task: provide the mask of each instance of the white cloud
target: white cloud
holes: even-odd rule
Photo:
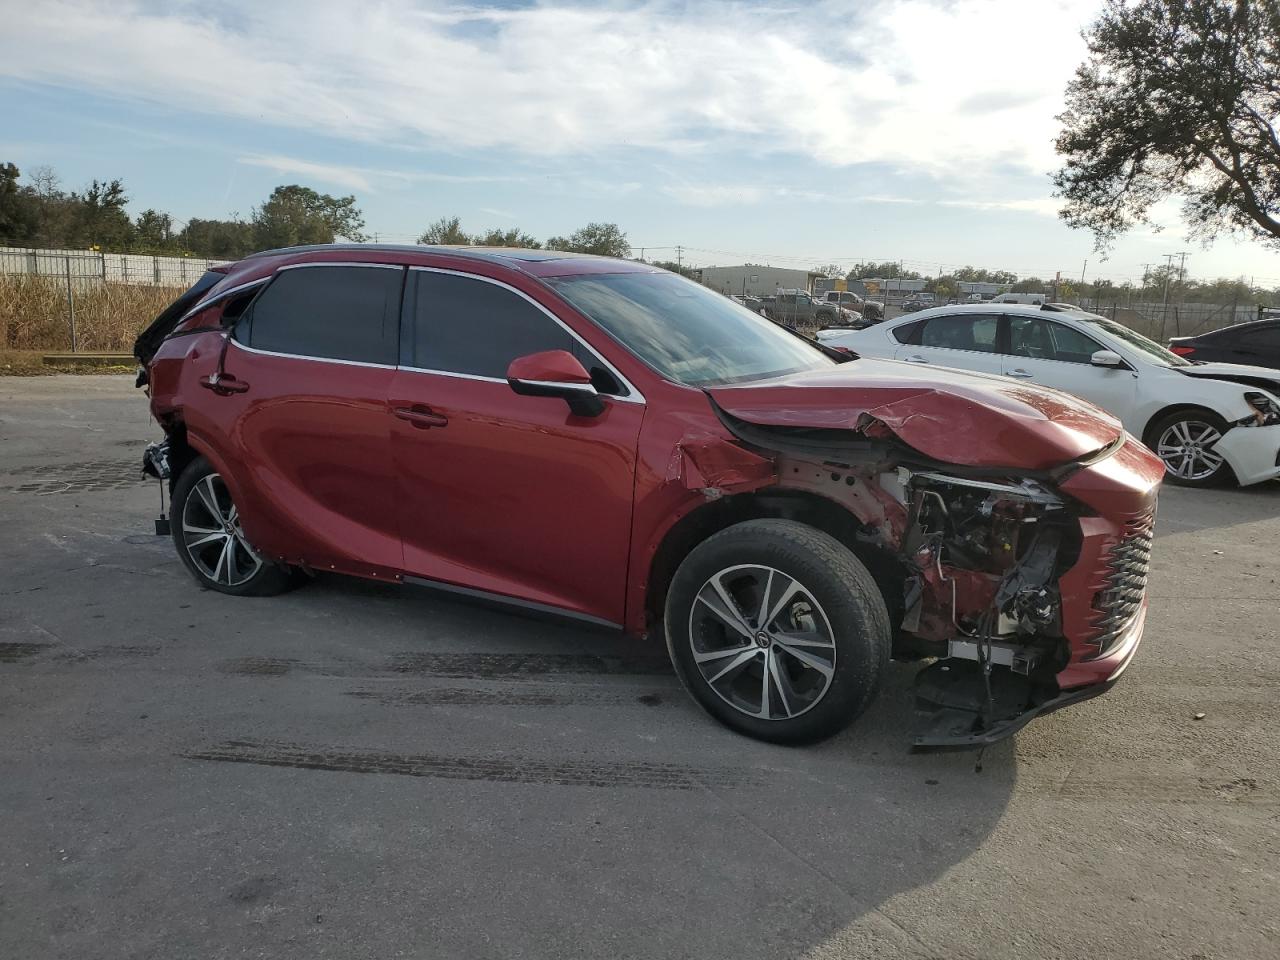
[[[937,201],[940,206],[957,207],[982,211],[1007,210],[1025,212],[1056,218],[1061,204],[1051,197],[1006,200],[973,200],[965,199]]]
[[[691,5],[665,0],[622,6],[538,5],[520,9],[467,8],[443,2],[349,4],[330,0],[220,3],[215,16],[202,5],[184,3],[166,8],[125,0],[108,6],[86,0],[44,0],[7,9],[0,44],[0,75],[316,132],[348,140],[390,142],[463,153],[497,149],[535,156],[561,157],[638,148],[683,152],[720,148],[790,152],[832,166],[875,161],[960,179],[995,161],[1041,171],[1053,162],[1050,145],[1063,86],[1084,51],[1077,35],[1098,0],[934,0],[868,3],[822,1],[799,11],[733,3]],[[335,183],[353,188],[376,181],[361,169],[315,165]],[[814,43],[814,24],[822,24],[822,43]]]
[[[247,165],[263,167],[280,174],[297,175],[325,183],[337,185],[349,189],[370,192],[374,190],[365,172],[357,168],[318,163],[276,155],[270,156],[251,155],[239,158],[238,162]]]

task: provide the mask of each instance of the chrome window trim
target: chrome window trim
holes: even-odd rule
[[[253,348],[242,343],[233,336],[228,335],[229,340],[245,351],[280,358],[309,360],[380,369],[397,369],[397,364],[384,364],[362,361],[355,361],[325,356],[303,355]],[[404,271],[404,265],[351,261],[317,261],[284,265],[268,276],[243,286],[247,287],[260,283],[267,283],[284,271],[310,267],[358,267],[390,269]]]
[[[395,364],[384,364],[372,362],[358,361],[321,356],[301,355],[265,350],[248,346],[228,335],[224,335],[230,344],[243,351],[255,354],[279,358],[311,361],[316,362],[381,369],[394,370],[398,369]]]
[[[632,382],[575,331],[546,307],[524,292],[501,280],[459,270],[427,266],[409,265],[408,270],[445,274],[488,283],[510,291],[525,300],[548,317],[565,331],[604,366],[629,392],[627,396],[618,396],[610,394],[598,394],[603,398],[619,402],[646,404],[645,397]],[[400,366],[404,370],[490,382],[507,383],[506,379],[427,368]]]

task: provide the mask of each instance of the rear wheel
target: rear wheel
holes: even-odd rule
[[[264,596],[283,592],[305,581],[305,574],[264,560],[245,537],[240,522],[238,510],[222,477],[206,459],[197,456],[184,470],[174,488],[171,509],[171,534],[183,563],[204,587],[233,595]]]
[[[731,728],[759,739],[787,743],[812,742],[833,735],[851,722],[874,698],[889,658],[890,633],[884,600],[866,568],[845,546],[826,533],[793,521],[769,519],[739,523],[709,538],[692,551],[676,572],[666,601],[665,626],[671,659],[684,685],[704,709]]]
[[[1229,427],[1224,419],[1207,410],[1188,410],[1170,414],[1154,424],[1150,432],[1153,449],[1165,464],[1167,477],[1173,484],[1197,487],[1218,486],[1233,479],[1231,468],[1213,447]]]

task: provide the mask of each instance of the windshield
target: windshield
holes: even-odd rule
[[[618,340],[663,377],[690,386],[717,385],[764,378],[831,366],[836,362],[763,317],[697,283],[673,274],[628,273],[550,278],[546,281],[566,300]]]
[[[1139,333],[1115,321],[1094,314],[1074,315],[1075,320],[1086,322],[1095,326],[1160,364],[1172,367],[1190,366],[1191,363],[1162,346]]]

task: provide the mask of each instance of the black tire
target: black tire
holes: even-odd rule
[[[171,534],[180,559],[202,587],[237,596],[271,596],[290,590],[310,579],[304,572],[260,558],[242,536],[229,492],[215,468],[203,457],[196,457],[184,468],[173,489],[170,518]],[[209,507],[211,496],[218,511],[217,516]]]
[[[1147,444],[1165,463],[1167,480],[1176,485],[1200,488],[1217,487],[1235,483],[1235,476],[1229,464],[1212,450],[1212,444],[1229,429],[1227,422],[1215,413],[1200,407],[1173,412],[1153,422],[1147,433]],[[1188,441],[1194,442],[1204,434],[1206,428],[1210,428],[1218,434],[1187,456],[1170,453],[1179,445],[1188,450]],[[1216,459],[1216,468],[1209,470]]]
[[[891,635],[885,602],[869,572],[847,547],[825,532],[790,520],[764,519],[739,523],[712,536],[693,549],[677,569],[666,598],[664,621],[669,654],[683,685],[705,710],[728,727],[757,739],[792,744],[817,742],[842,730],[866,708],[877,693],[890,657]],[[730,614],[743,620],[736,628],[699,594],[717,600],[714,577],[736,602]],[[789,605],[773,617],[759,615],[763,593],[773,607],[780,598]],[[801,637],[820,638],[824,623],[830,636],[829,648]],[[737,671],[717,680],[721,662]],[[791,580],[800,586],[792,600],[785,601]],[[830,668],[829,675],[810,665],[815,658]],[[775,667],[781,672],[764,679],[765,671]],[[757,689],[755,715],[750,690]]]

